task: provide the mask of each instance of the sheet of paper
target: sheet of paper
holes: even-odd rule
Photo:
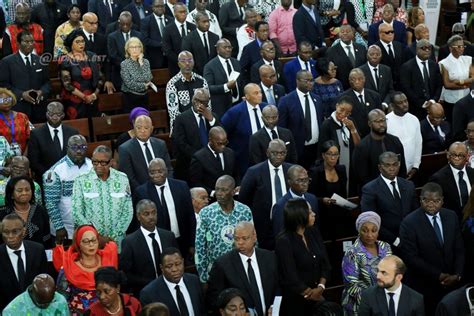
[[[52,249],[47,249],[49,250],[45,250],[46,255],[47,259],[48,262],[52,262],[53,261],[52,258]]]
[[[335,193],[331,196],[331,199],[337,200],[335,204],[341,207],[352,210],[353,208],[354,210],[357,206],[357,205],[351,202],[346,199]]]
[[[278,316],[280,311],[280,308],[282,300],[282,296],[276,296],[273,303],[272,308],[272,316]]]
[[[158,91],[158,90],[155,84],[153,83],[151,83],[150,87],[156,94]]]
[[[232,71],[230,75],[229,76],[228,80],[230,81],[234,80],[238,80],[237,79],[240,75],[240,73],[235,71]]]

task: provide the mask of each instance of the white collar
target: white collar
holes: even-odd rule
[[[267,159],[268,167],[269,165],[270,170],[278,169],[278,171],[282,171],[283,167],[282,169],[282,165],[280,165],[277,167],[273,166],[271,163],[269,159]]]
[[[18,249],[15,250],[10,248],[11,247],[6,246],[7,252],[7,253],[12,254],[14,254],[14,252],[20,250],[24,252],[25,254],[25,249],[23,241],[21,245]]]
[[[393,291],[389,291],[386,289],[384,289],[386,295],[388,295],[388,293],[393,293],[397,296],[400,297],[401,292],[402,288],[402,283],[400,283],[400,285],[397,289]]]
[[[249,112],[251,112],[255,109],[257,109],[257,112],[259,112],[259,106],[258,104],[254,106],[252,106],[247,100],[246,102],[247,108]]]
[[[143,234],[145,237],[149,237],[149,234],[154,233],[156,238],[157,235],[158,237],[158,232],[156,226],[155,227],[154,231],[150,231],[146,230],[143,226],[140,226],[140,229]]]

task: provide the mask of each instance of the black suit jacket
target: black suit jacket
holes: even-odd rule
[[[276,105],[275,103],[275,105],[278,106],[280,99],[286,94],[284,86],[283,86],[279,84],[274,84],[272,88],[273,88],[273,92]],[[262,92],[262,102],[267,103],[268,103],[267,97],[265,93],[266,88],[267,89],[260,81],[260,84],[259,85]]]
[[[171,23],[166,25],[163,33],[162,45],[162,49],[164,54],[167,58],[168,62],[168,68],[170,72],[170,77],[172,77],[179,72],[178,61],[178,55],[181,51],[182,47],[182,39],[181,34],[176,25],[176,23]],[[190,34],[193,30],[197,29],[195,25],[189,22],[185,22],[186,34]]]
[[[410,112],[416,116],[421,120],[426,114],[426,110],[422,108],[423,103],[431,99],[437,101],[440,99],[441,92],[443,85],[439,67],[435,62],[428,60],[429,84],[429,91],[426,91],[423,79],[423,75],[418,66],[415,58],[412,58],[401,66],[400,75],[400,89],[406,94],[410,107]]]
[[[391,58],[388,54],[380,40],[375,43],[381,48],[382,54],[382,58],[380,63],[386,65],[390,67],[392,71],[392,76],[395,89],[399,89],[400,77],[400,69],[405,59],[404,54],[404,50],[403,46],[400,42],[394,41],[391,43],[393,52],[394,50],[395,59]]]
[[[164,276],[160,276],[159,278],[149,283],[140,293],[140,302],[144,305],[155,302],[160,302],[165,304],[168,308],[170,312],[170,316],[179,316],[181,315],[168,287],[164,280]],[[194,311],[194,315],[199,316],[206,316],[206,311],[202,292],[198,277],[192,274],[184,273],[183,280],[189,293]]]
[[[270,216],[273,204],[272,203],[272,193],[271,178],[274,177],[274,172],[270,173],[268,164],[268,160],[267,160],[250,167],[247,171],[241,182],[241,187],[239,193],[239,201],[251,208],[258,240],[260,248],[273,249],[274,247],[274,241]],[[287,172],[291,165],[287,163],[283,163],[282,168],[287,190],[289,189],[289,185],[287,183]],[[283,197],[288,192],[282,192]]]
[[[438,134],[434,131],[427,119],[427,117],[420,122],[420,126],[423,142],[422,154],[432,154],[436,152],[444,151],[449,147],[450,141],[452,137],[451,132],[451,128],[449,122],[443,121],[440,125],[441,130],[445,133],[444,141],[441,140]]]
[[[188,180],[188,171],[191,159],[194,153],[203,147],[201,143],[199,132],[199,127],[197,123],[193,109],[191,108],[180,114],[176,118],[174,122],[173,132],[171,138],[174,150],[174,157],[176,158],[175,171],[175,177],[179,179]],[[218,126],[219,124],[218,119],[214,113],[213,114],[216,121],[212,127],[209,123],[209,121],[205,120],[206,124],[206,130],[209,131],[214,126]]]
[[[214,155],[207,145],[196,152],[195,152],[192,158],[189,171],[190,185],[192,187],[204,187],[209,193],[214,190],[217,179],[223,175],[231,175],[239,184],[239,174],[235,155],[233,150],[226,147],[223,152],[224,158],[224,170],[220,167]]]
[[[216,310],[218,309],[217,302],[217,298],[220,292],[227,288],[238,288],[244,295],[244,300],[247,306],[252,307],[256,307],[252,297],[252,291],[249,284],[246,272],[246,267],[243,266],[238,250],[234,249],[216,259],[209,274],[208,287],[206,295],[208,306],[212,306]],[[265,305],[267,310],[273,303],[274,298],[278,290],[278,283],[279,277],[276,257],[274,253],[264,249],[255,248],[255,256],[256,254],[265,300]]]
[[[204,71],[203,75],[209,86],[213,108],[213,109],[220,118],[232,105],[232,91],[225,92],[224,86],[228,81],[227,74],[220,61],[218,56],[208,62],[204,67]],[[241,72],[239,61],[234,58],[229,58],[233,69],[237,72]],[[239,99],[243,96],[242,80],[239,75],[236,88],[238,89]]]
[[[254,165],[264,161],[268,158],[266,154],[269,142],[272,141],[268,133],[264,127],[263,127],[251,136],[249,140],[249,164]],[[278,137],[286,144],[287,152],[285,161],[289,163],[297,163],[297,155],[295,143],[293,136],[290,130],[288,129],[276,126]]]
[[[96,14],[98,18],[99,25],[98,30],[101,34],[105,34],[107,25],[112,22],[117,21],[122,7],[120,7],[119,3],[111,1],[112,15],[110,13],[110,7],[105,5],[103,0],[89,0],[87,4],[87,8],[88,12],[92,12]],[[81,11],[83,14],[85,13]]]
[[[258,40],[254,40],[249,43],[243,47],[242,54],[239,61],[241,66],[242,72],[242,76],[245,84],[250,83],[250,72],[252,65],[256,63],[262,59],[260,52],[260,47],[257,41]]]
[[[236,30],[240,27],[245,23],[241,17],[235,1],[230,1],[225,3],[221,6],[219,10],[218,19],[220,26],[222,30],[223,38],[227,38],[231,43],[233,47],[232,54],[233,57],[236,57],[239,50],[238,44],[236,36]],[[245,4],[244,7],[244,11],[252,6]]]
[[[53,141],[47,124],[44,124],[40,127],[36,128],[31,131],[28,148],[28,156],[31,169],[35,175],[36,182],[42,183],[42,176],[49,168],[67,154],[67,144],[69,137],[79,134],[79,133],[76,129],[64,124],[61,125],[63,137],[63,147],[61,152],[53,150]]]
[[[251,66],[250,71],[250,82],[254,83],[259,84],[261,81],[259,73],[259,69],[264,63],[263,59],[260,59]],[[278,59],[274,59],[272,62],[274,67],[277,78],[277,83],[283,86],[285,85],[285,81],[283,75],[283,67],[281,63]]]
[[[162,36],[154,14],[152,14],[142,19],[140,26],[140,31],[142,34],[144,41],[145,51],[145,55],[149,62],[152,69],[162,68],[166,67],[166,58],[163,53],[162,48]],[[167,25],[174,21],[174,18],[171,16],[163,16],[164,20],[164,24]]]
[[[359,308],[359,314],[369,316],[388,316],[388,306],[384,288],[375,285],[363,291]],[[424,301],[422,295],[414,290],[403,284],[398,304],[397,315],[406,316],[425,316],[424,307]]]
[[[379,214],[382,220],[379,232],[379,238],[384,241],[392,244],[399,235],[399,227],[401,222],[405,216],[418,207],[417,197],[415,191],[415,187],[413,183],[400,177],[397,177],[397,183],[399,192],[401,199],[401,208],[395,199],[390,189],[380,176],[364,185],[362,189],[361,208],[361,212],[373,211]]]
[[[443,273],[462,275],[464,264],[464,248],[458,219],[456,215],[453,211],[443,208],[438,213],[441,218],[444,242],[442,247],[439,243],[433,227],[426,215],[423,209],[419,208],[404,218],[400,226],[400,230],[401,248],[404,260],[408,267],[407,273],[404,278],[407,284],[426,296],[441,291],[442,287],[439,281],[440,274]]]
[[[356,127],[358,131],[362,138],[369,134],[370,130],[368,124],[368,114],[371,110],[376,109],[383,109],[381,105],[381,100],[380,95],[376,92],[372,90],[368,89],[364,89],[364,98],[365,104],[362,104],[357,94],[351,89],[344,91],[341,97],[345,96],[349,97],[352,101],[353,108],[351,117],[352,117]]]
[[[128,286],[133,293],[138,296],[142,288],[157,277],[152,256],[149,250],[146,239],[140,228],[126,237],[122,242],[122,249],[119,262],[119,269],[126,273]],[[178,246],[174,234],[168,230],[157,228],[161,244],[161,253],[165,249],[171,247],[177,248]],[[161,270],[159,270],[157,274],[161,275]],[[154,259],[160,261],[159,257]]]
[[[84,35],[85,43],[85,50],[88,51],[94,52],[96,55],[101,56],[107,56],[108,52],[107,47],[107,39],[104,34],[99,33],[95,33],[93,36],[93,42],[91,42],[89,38]]]
[[[312,18],[305,8],[301,6],[296,12],[293,17],[292,24],[296,42],[299,44],[303,41],[307,41],[311,44],[313,48],[317,47],[321,47],[324,40],[324,34],[321,25],[321,21],[319,15],[318,9],[315,7],[313,7],[314,14],[315,16],[315,20]]]
[[[455,178],[449,164],[442,168],[435,173],[430,177],[429,181],[438,183],[443,189],[444,201],[443,206],[448,209],[455,211],[459,218],[462,219],[462,213],[464,205],[461,205],[460,196],[457,186],[456,182],[457,177]],[[473,184],[474,182],[474,170],[466,165],[466,172],[470,183]]]
[[[31,15],[31,21],[40,25],[43,29],[44,51],[42,52],[52,54],[54,45],[55,37],[55,33],[58,26],[64,22],[68,20],[67,13],[67,7],[62,4],[58,1],[54,1],[50,8],[45,2],[37,4],[32,8]],[[51,16],[48,11],[53,14]]]
[[[136,138],[132,138],[119,147],[120,162],[119,165],[119,170],[127,174],[130,182],[131,189],[134,190],[140,185],[144,183],[149,179],[148,170],[148,165],[142,152],[140,144]],[[148,141],[149,145],[151,144],[150,150],[153,151],[155,158],[162,158],[165,162],[168,169],[168,177],[172,178],[173,174],[173,170],[171,165],[170,158],[165,142],[162,140],[151,136]]]
[[[23,244],[25,248],[26,263],[25,261],[26,268],[25,271],[25,288],[20,288],[17,277],[16,276],[7,251],[6,244],[0,245],[0,264],[2,272],[2,276],[0,279],[0,312],[17,296],[25,291],[26,287],[30,285],[35,277],[39,274],[48,272],[47,261],[44,247],[40,244],[32,241],[23,240]]]
[[[405,62],[415,57],[416,55],[416,40],[412,42],[412,44],[406,47],[405,48],[404,52]],[[435,54],[435,49],[434,45],[430,44],[431,48],[431,53],[429,57],[429,59],[436,63],[437,62]]]
[[[337,67],[337,73],[336,77],[342,84],[344,89],[349,89],[350,87],[348,78],[351,70],[360,66],[364,64],[366,61],[367,50],[363,45],[353,42],[353,48],[352,52],[355,58],[355,65],[353,66],[346,52],[347,50],[342,46],[346,44],[340,42],[336,45],[329,48],[326,53],[329,58]]]
[[[464,131],[466,128],[467,124],[470,120],[474,118],[474,109],[472,105],[474,101],[474,98],[471,93],[467,94],[467,95],[456,102],[453,109],[453,126],[452,124],[454,139],[457,140],[466,140],[466,135]]]
[[[182,41],[182,50],[190,51],[193,55],[194,61],[194,71],[202,76],[203,74],[205,64],[211,59],[217,56],[216,47],[217,41],[219,40],[219,36],[209,31],[206,37],[208,42],[209,52],[210,52],[209,57],[206,54],[205,48],[203,42],[203,40],[197,30],[194,30],[185,37]]]
[[[392,73],[391,68],[387,66],[379,63],[378,72],[379,79],[377,87],[372,75],[373,71],[373,67],[370,67],[369,63],[366,63],[359,67],[363,72],[365,76],[365,88],[370,89],[378,93],[382,101],[388,105],[390,102],[390,95],[394,90],[393,84]]]
[[[141,21],[139,13],[134,1],[131,1],[128,5],[124,7],[121,11],[128,11],[132,14],[132,18],[133,24],[137,29],[141,29]],[[149,5],[143,4],[142,5],[145,16],[146,17],[153,14],[152,8]]]
[[[474,284],[470,283],[462,287],[451,292],[442,299],[439,303],[436,309],[436,316],[470,316],[470,307],[468,301],[466,297],[466,288],[473,286]]]
[[[196,224],[189,187],[184,181],[172,179],[167,179],[175,207],[176,218],[177,218],[180,235],[179,240],[180,247],[183,251],[194,245],[195,235],[195,228]],[[170,216],[163,208],[155,185],[150,181],[148,181],[137,188],[136,193],[137,201],[144,199],[150,199],[156,204],[157,210],[157,227],[170,230],[169,221]]]

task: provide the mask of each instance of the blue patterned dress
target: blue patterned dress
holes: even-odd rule
[[[331,113],[335,110],[335,104],[338,98],[344,91],[341,81],[337,80],[333,83],[329,84],[321,84],[316,82],[314,83],[313,92],[320,97],[321,101],[322,99],[323,113],[324,117],[329,117]]]

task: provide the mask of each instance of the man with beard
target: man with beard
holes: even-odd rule
[[[423,296],[406,285],[402,285],[402,281],[406,268],[404,262],[398,257],[393,254],[382,259],[378,264],[377,281],[377,286],[373,286],[369,288],[362,293],[361,301],[359,309],[359,315],[424,315]]]
[[[43,31],[42,27],[38,24],[30,22],[31,14],[31,7],[26,3],[22,2],[15,5],[15,22],[7,27],[3,35],[2,49],[3,57],[4,57],[13,53],[17,53],[19,49],[19,44],[17,41],[17,34],[24,30],[28,30],[29,32],[33,34],[34,42],[34,48],[33,52],[40,56],[43,52]]]
[[[379,162],[379,156],[386,151],[391,151],[400,156],[400,169],[399,176],[404,177],[406,176],[406,167],[403,146],[398,137],[392,135],[387,133],[387,120],[383,111],[379,109],[374,109],[368,113],[368,124],[370,128],[370,134],[364,137],[361,141],[359,145],[355,147],[352,157],[352,163],[354,167],[354,177],[360,188],[368,182],[376,178],[379,174],[378,166]]]

